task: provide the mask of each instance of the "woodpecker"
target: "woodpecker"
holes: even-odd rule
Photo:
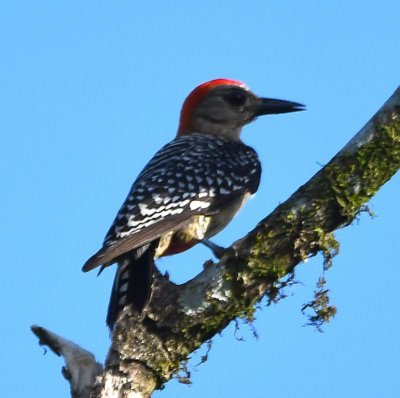
[[[141,312],[150,299],[154,259],[182,252],[201,242],[213,249],[218,254],[217,246],[208,241],[228,224],[250,195],[256,192],[260,183],[261,165],[255,150],[241,142],[240,135],[242,127],[262,115],[292,112],[304,110],[304,105],[294,102],[256,97],[243,82],[226,79],[217,79],[202,84],[194,89],[184,101],[180,115],[179,125],[176,137],[157,152],[138,176],[107,234],[101,249],[84,264],[82,271],[86,272],[101,265],[101,270],[114,263],[118,264],[106,320],[111,331],[120,313],[127,310]]]

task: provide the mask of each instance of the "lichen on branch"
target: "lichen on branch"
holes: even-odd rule
[[[106,396],[131,397],[149,397],[154,389],[159,388],[181,370],[181,361],[187,361],[192,352],[238,317],[252,319],[257,304],[265,297],[273,301],[281,295],[286,280],[289,284],[296,265],[319,253],[323,255],[324,271],[331,265],[333,256],[338,253],[339,245],[332,232],[352,223],[361,211],[365,211],[365,205],[375,194],[400,168],[400,87],[376,114],[334,158],[286,201],[280,205],[243,238],[234,243],[218,263],[208,262],[203,271],[189,282],[178,286],[156,272],[150,301],[142,316],[126,313],[118,321],[112,337],[112,343],[104,371],[96,380],[91,398]],[[313,300],[302,309],[315,311],[308,319],[318,327],[336,314],[336,308],[330,305],[324,272],[318,282]],[[120,395],[117,389],[121,388],[121,383],[126,387]],[[100,395],[108,387],[107,395]],[[110,393],[114,384],[115,394]]]
[[[339,244],[331,233],[337,229],[349,225],[364,207],[363,206],[400,167],[400,89],[393,96],[360,132],[323,168],[285,202],[279,206],[250,233],[232,245],[232,249],[217,264],[209,264],[202,273],[182,286],[177,286],[158,275],[152,298],[142,322],[133,325],[129,321],[129,316],[120,320],[114,339],[120,340],[120,333],[124,334],[123,345],[132,343],[142,327],[162,342],[162,359],[157,366],[151,360],[151,366],[162,385],[178,370],[181,361],[187,359],[188,355],[237,317],[252,317],[256,304],[265,296],[273,298],[280,294],[276,284],[286,275],[291,274],[297,264],[320,252],[323,256],[325,270],[331,265],[332,257],[338,252]],[[321,277],[311,306],[319,318],[313,321],[326,320],[335,313],[334,307],[329,304],[325,282],[325,278]],[[132,348],[132,359],[138,359]]]

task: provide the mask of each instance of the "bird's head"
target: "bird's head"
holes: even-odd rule
[[[266,98],[261,98],[252,93],[248,87],[243,83],[238,81],[226,79],[217,79],[202,84],[197,87],[188,95],[183,104],[180,117],[180,121],[178,131],[178,136],[189,134],[195,132],[222,136],[233,141],[239,141],[242,127],[261,115],[293,112],[304,110],[304,105],[295,102]]]

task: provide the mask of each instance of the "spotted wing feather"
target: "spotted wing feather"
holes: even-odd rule
[[[87,271],[102,264],[107,265],[113,263],[117,257],[155,239],[172,230],[178,230],[189,224],[193,215],[200,214],[211,214],[224,206],[224,204],[250,193],[256,192],[259,184],[261,168],[257,155],[253,149],[240,142],[233,142],[217,137],[195,133],[177,138],[158,151],[137,178],[106,236],[103,247],[84,265],[83,270]]]

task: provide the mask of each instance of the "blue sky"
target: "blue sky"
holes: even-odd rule
[[[157,149],[174,137],[181,103],[193,86],[219,76],[243,80],[258,94],[306,103],[307,112],[261,118],[243,132],[243,140],[257,149],[264,169],[260,190],[229,227],[213,240],[225,246],[241,236],[314,174],[358,131],[399,85],[400,62],[400,2],[393,0],[375,2],[355,1],[316,2],[270,1],[178,1],[174,2],[94,1],[2,1],[0,5],[0,125],[2,271],[0,362],[0,383],[4,396],[69,397],[68,383],[60,376],[61,359],[51,354],[45,356],[28,328],[38,323],[82,345],[103,361],[110,341],[104,321],[114,270],[110,269],[97,278],[95,273],[83,274],[79,268],[97,249],[137,173]],[[377,217],[371,220],[366,214],[351,226],[337,233],[342,249],[327,277],[333,303],[338,307],[338,314],[322,334],[304,325],[307,321],[299,309],[310,300],[323,263],[320,256],[298,267],[297,279],[303,282],[290,289],[288,298],[278,304],[258,311],[254,326],[260,338],[254,340],[250,326],[242,325],[238,333],[246,342],[237,341],[232,325],[214,339],[208,362],[198,367],[199,354],[190,363],[193,384],[190,388],[173,381],[157,397],[249,396],[254,397],[398,397],[400,357],[398,288],[400,271],[397,249],[400,232],[398,209],[400,182],[398,174],[369,203]],[[194,276],[211,254],[204,248],[196,248],[188,253],[160,261],[160,268],[168,269],[174,281],[181,282]]]

